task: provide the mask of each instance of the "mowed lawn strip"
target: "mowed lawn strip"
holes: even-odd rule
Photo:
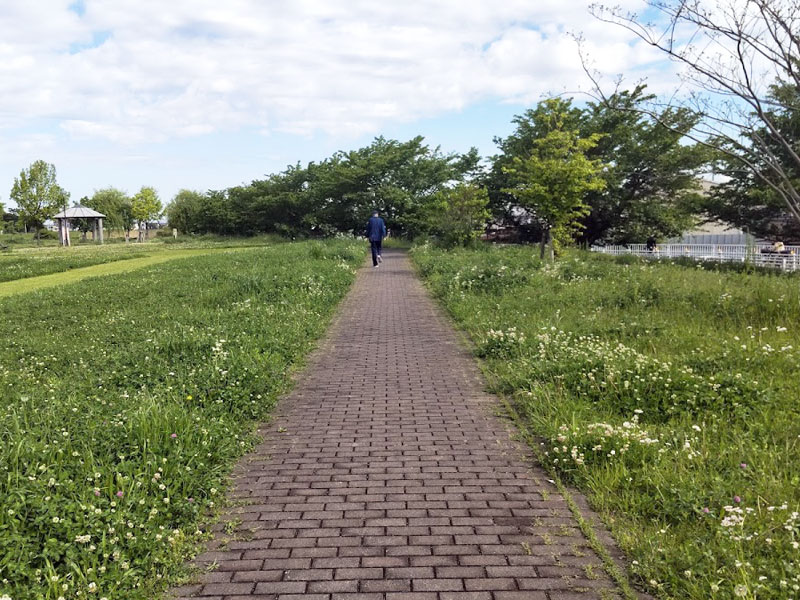
[[[66,247],[36,247],[14,248],[10,251],[0,252],[0,283],[29,277],[34,277],[81,268],[93,265],[145,256],[152,252],[166,249],[163,245],[143,244],[110,244],[99,246],[93,245]]]
[[[800,342],[800,278],[783,274],[739,273],[724,267],[685,266],[627,258],[616,259],[585,253],[570,253],[553,264],[540,264],[532,247],[515,247],[446,251],[421,246],[412,252],[419,271],[456,321],[470,334],[496,392],[506,395],[540,443],[539,451],[564,479],[578,485],[606,516],[620,544],[629,554],[632,576],[657,597],[704,600],[709,598],[800,599],[800,381],[797,376]]]
[[[19,600],[99,597],[151,600],[180,572],[187,553],[195,546],[202,517],[218,505],[232,461],[252,446],[254,424],[267,416],[277,397],[289,387],[291,373],[299,368],[348,289],[363,258],[363,246],[337,240],[329,243],[301,243],[202,255],[157,264],[125,274],[88,279],[79,286],[56,287],[34,294],[18,294],[0,300],[3,318],[0,322],[0,594]]]
[[[200,249],[160,250],[151,251],[145,256],[130,257],[126,258],[116,257],[111,261],[84,267],[71,268],[65,271],[13,280],[0,283],[0,298],[16,294],[34,291],[51,287],[73,283],[89,277],[94,277],[117,274],[154,265],[175,259],[193,257],[218,252],[226,252],[239,250],[227,248],[208,248]]]
[[[177,239],[159,237],[143,243],[111,243],[103,245],[79,243],[68,248],[29,244],[19,247],[14,244],[7,244],[8,251],[2,250],[5,239],[11,236],[0,234],[0,283],[20,279],[62,272],[94,265],[164,253],[193,249],[211,249],[257,247],[285,243],[285,238],[269,235],[239,237],[203,235],[199,236],[182,236]]]

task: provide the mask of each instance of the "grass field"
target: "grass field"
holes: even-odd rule
[[[62,272],[79,268],[178,250],[253,247],[276,244],[285,241],[273,236],[231,237],[223,238],[219,236],[180,236],[177,240],[170,237],[154,238],[144,243],[114,243],[102,245],[88,244],[74,245],[68,248],[57,246],[37,246],[34,242],[21,246],[8,246],[9,250],[0,252],[0,283],[20,279]]]
[[[289,387],[289,378],[322,332],[336,305],[345,294],[364,255],[363,246],[345,242],[287,244],[211,254],[169,262],[125,274],[89,279],[80,284],[2,298],[0,328],[0,594],[19,600],[74,598],[153,599],[181,570],[186,553],[195,546],[200,520],[219,503],[232,460],[251,447],[253,422],[267,416],[277,397]]]
[[[146,255],[154,250],[152,246],[145,244],[130,244],[126,245],[92,246],[71,247],[71,248],[52,247],[17,249],[11,252],[0,252],[0,282],[3,282],[49,274],[88,266],[133,258]]]
[[[800,599],[800,381],[797,376],[800,345],[800,277],[741,273],[576,253],[543,267],[530,247],[443,251],[421,246],[413,251],[415,264],[441,302],[471,338],[495,390],[508,398],[534,437],[537,454],[560,477],[580,487],[605,517],[630,559],[631,576],[658,598],[707,600],[711,598]]]

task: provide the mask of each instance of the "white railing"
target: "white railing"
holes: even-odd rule
[[[665,258],[671,259],[684,257],[704,261],[737,262],[746,262],[753,265],[780,269],[786,271],[800,271],[800,246],[785,246],[782,252],[775,252],[770,245],[679,244],[660,244],[651,249],[644,244],[631,244],[627,246],[595,246],[590,249],[599,253],[615,255],[635,255],[657,259]]]

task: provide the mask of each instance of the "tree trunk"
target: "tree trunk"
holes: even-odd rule
[[[545,256],[545,253],[547,245],[550,240],[550,229],[546,228],[543,232],[541,237],[540,244],[540,260],[544,260]],[[552,259],[552,250],[551,252],[551,261]]]

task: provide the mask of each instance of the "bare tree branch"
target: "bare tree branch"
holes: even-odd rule
[[[600,20],[624,28],[684,68],[682,79],[696,90],[680,101],[675,96],[665,103],[653,102],[649,108],[636,108],[669,129],[662,116],[670,108],[691,108],[703,116],[691,132],[682,132],[687,138],[716,150],[739,161],[783,200],[790,214],[800,223],[800,192],[797,181],[800,170],[800,146],[782,131],[777,120],[790,109],[771,90],[770,85],[792,85],[800,90],[800,0],[723,0],[710,8],[700,0],[648,0],[648,5],[662,17],[660,26],[643,22],[637,15],[596,4],[591,7],[592,14]],[[581,46],[580,54],[584,69],[591,82],[596,98],[608,104],[621,87],[621,79],[616,80],[611,93],[605,92],[601,76],[589,67],[585,49]]]

